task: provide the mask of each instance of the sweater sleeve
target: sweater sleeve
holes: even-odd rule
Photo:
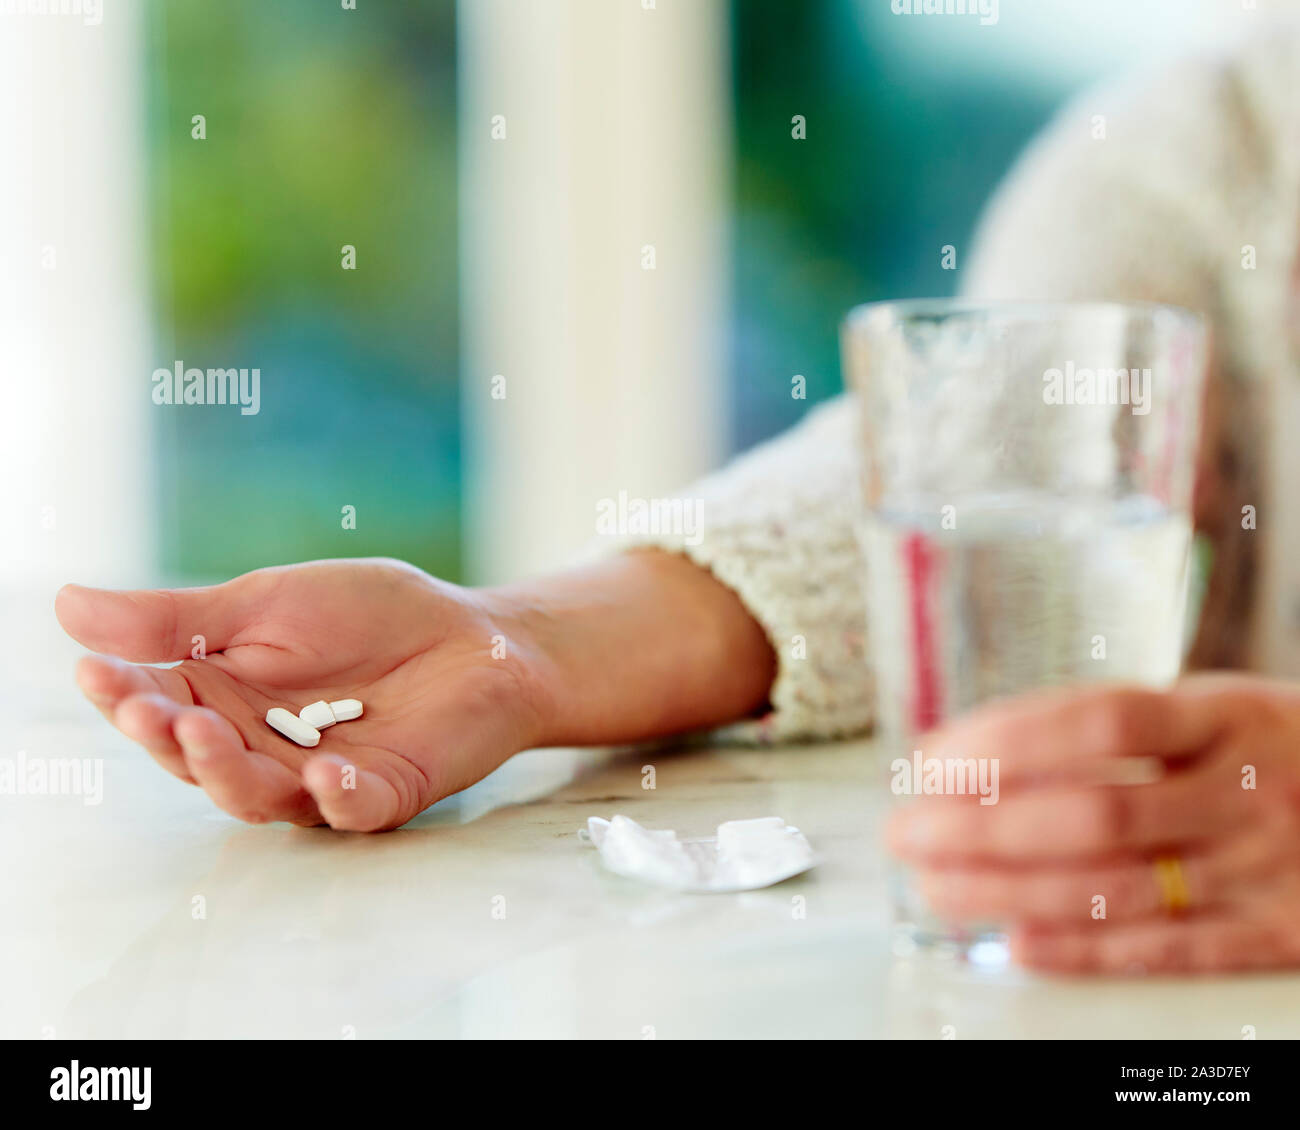
[[[752,743],[824,738],[860,733],[870,726],[872,697],[864,650],[865,621],[860,556],[853,527],[858,495],[857,448],[852,434],[854,413],[851,398],[839,397],[812,410],[796,428],[759,446],[681,494],[697,501],[701,529],[694,536],[660,535],[633,538],[622,545],[649,545],[683,554],[735,591],[764,630],[778,659],[767,715],[714,731],[711,738]]]

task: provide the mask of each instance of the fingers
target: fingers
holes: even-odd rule
[[[92,650],[143,663],[171,662],[189,657],[197,645],[194,638],[200,636],[204,652],[217,652],[230,645],[240,631],[256,620],[263,583],[257,574],[248,574],[220,585],[192,589],[116,591],[65,584],[56,597],[55,612],[64,629],[76,640]]]
[[[915,862],[948,859],[988,860],[1010,862],[1111,855],[1122,852],[1137,852],[1210,840],[1239,826],[1258,806],[1258,793],[1242,789],[1238,766],[1228,758],[1218,757],[1147,784],[1126,786],[1047,787],[1000,797],[993,805],[965,803],[965,797],[929,796],[900,807],[891,818],[888,832],[890,848],[903,859]]]
[[[122,731],[146,747],[159,763],[179,778],[201,786],[219,808],[251,825],[279,821],[313,825],[324,821],[339,830],[372,831],[395,827],[409,816],[400,791],[382,773],[358,768],[338,754],[319,754],[304,765],[302,776],[269,756],[248,750],[235,727],[219,714],[202,707],[184,707],[158,694],[143,694],[130,696],[118,707],[116,721]]]
[[[76,673],[77,682],[87,697],[121,733],[142,745],[164,769],[186,782],[194,783],[172,733],[172,725],[181,707],[192,703],[192,695],[185,680],[171,671],[135,666],[107,656],[86,656],[78,662]]]
[[[132,694],[149,694],[161,692],[186,705],[193,701],[185,680],[169,671],[135,666],[108,656],[84,656],[78,662],[75,675],[79,687],[89,700],[111,721],[118,704]]]
[[[938,917],[957,922],[1029,922],[1082,925],[1091,924],[1100,911],[1108,921],[1126,921],[1164,913],[1164,888],[1151,855],[1098,864],[1011,867],[984,865],[915,868],[913,882]],[[1220,910],[1252,900],[1277,900],[1276,886],[1294,881],[1300,865],[1287,863],[1297,845],[1295,821],[1282,809],[1261,811],[1260,818],[1199,851],[1178,854],[1188,902],[1193,911]]]
[[[1227,724],[1222,695],[1187,688],[1163,691],[1115,686],[1048,691],[991,704],[920,740],[919,745],[925,758],[998,758],[1002,788],[1015,788],[1055,777],[1098,779],[1097,767],[1108,760],[1138,757],[1174,758],[1196,754],[1211,745]]]
[[[1293,963],[1300,955],[1294,941],[1265,921],[1238,914],[1210,913],[1178,919],[1154,919],[1134,924],[1091,923],[1085,927],[1056,927],[1030,926],[1017,929],[1011,935],[1012,959],[1029,967],[1063,973],[1124,974],[1207,972],[1271,967]]]
[[[414,814],[403,800],[403,791],[390,778],[389,774],[361,768],[339,754],[323,753],[310,759],[303,767],[302,780],[323,818],[336,830],[369,832],[394,828]]]
[[[1162,910],[1162,890],[1151,862],[1133,861],[1115,865],[1064,870],[1039,869],[1029,873],[983,868],[919,872],[915,882],[927,904],[943,919],[955,922],[1035,922],[1089,926],[1100,909],[1110,921],[1149,917]],[[1184,871],[1194,904],[1212,900],[1201,870],[1184,860]]]
[[[191,784],[196,783],[186,764],[181,748],[173,733],[173,726],[184,707],[163,695],[155,693],[133,695],[123,700],[114,713],[113,722],[123,734],[142,745],[161,766],[178,778]]]
[[[238,732],[230,722],[210,709],[190,706],[181,710],[173,725],[173,733],[181,748],[188,771],[219,807],[242,821],[257,824],[280,820],[302,823],[318,823],[320,813],[294,771],[268,756],[248,750]]]

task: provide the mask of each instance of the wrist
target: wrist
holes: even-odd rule
[[[777,663],[763,630],[733,591],[686,557],[653,549],[618,554],[584,568],[480,592],[518,649],[536,707],[539,745],[597,744],[639,740],[727,723],[753,714],[765,705]]]

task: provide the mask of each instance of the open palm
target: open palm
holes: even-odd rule
[[[441,797],[468,785],[538,738],[541,709],[528,645],[483,599],[398,561],[339,560],[260,570],[210,588],[120,592],[65,586],[55,608],[66,631],[99,655],[81,660],[77,681],[93,703],[124,733],[144,746],[170,772],[205,789],[219,807],[250,823],[281,820],[353,830],[379,830],[398,826]],[[317,748],[301,749],[263,721],[271,706],[297,711],[312,701],[349,697],[365,702],[363,718],[327,728]],[[136,665],[180,661],[171,669]]]

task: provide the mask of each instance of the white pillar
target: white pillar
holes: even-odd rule
[[[655,497],[678,489],[715,463],[723,451],[726,290],[726,200],[729,165],[728,45],[725,0],[588,0],[462,0],[459,10],[461,278],[467,572],[472,580],[494,580],[556,566],[593,538],[597,502],[624,490],[634,497]],[[505,399],[492,399],[493,377],[505,377]],[[494,117],[506,136],[493,140]]]
[[[0,524],[0,579],[45,582],[140,583],[142,566],[153,560],[148,477],[150,377],[144,267],[142,147],[142,12],[137,0],[108,0],[99,23],[93,22],[94,4],[51,4],[72,14],[16,15],[0,6],[0,368],[0,470],[5,518]]]

